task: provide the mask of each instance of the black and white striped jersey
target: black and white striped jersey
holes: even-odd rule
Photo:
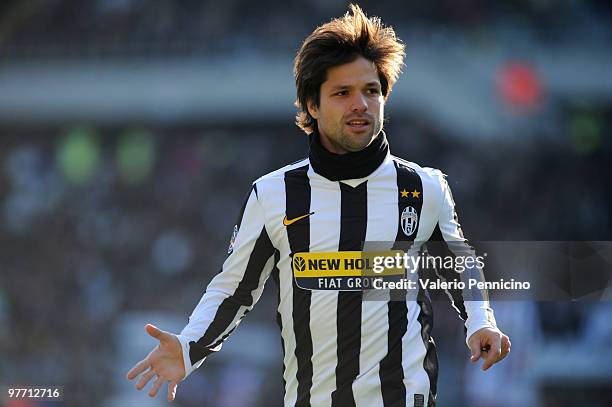
[[[372,172],[362,178],[331,180],[317,172],[311,156],[262,177],[254,182],[233,235],[228,256],[219,272],[210,283],[180,335],[187,375],[201,365],[208,354],[216,352],[258,300],[268,279],[272,277],[278,289],[278,321],[281,330],[284,359],[285,406],[426,406],[435,404],[437,372],[437,359],[430,333],[432,322],[431,304],[425,295],[400,301],[382,300],[367,301],[367,291],[306,290],[297,286],[292,267],[294,253],[336,252],[362,250],[364,242],[425,242],[437,236],[446,241],[465,242],[455,212],[453,199],[444,175],[438,170],[421,167],[393,156],[387,151]],[[455,306],[465,320],[467,338],[479,328],[496,326],[487,301],[462,301],[461,292],[450,292]],[[409,206],[415,213],[416,225],[408,234],[400,219]]]

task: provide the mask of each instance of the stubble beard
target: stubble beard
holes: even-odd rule
[[[368,147],[371,143],[379,134],[382,130],[382,123],[376,120],[370,130],[365,134],[356,135],[344,131],[344,125],[341,126],[339,143],[336,141],[336,145],[349,152],[358,152]]]

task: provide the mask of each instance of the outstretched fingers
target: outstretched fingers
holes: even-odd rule
[[[150,367],[150,365],[149,358],[147,357],[136,364],[127,374],[127,378],[128,380],[132,380],[133,379]]]
[[[154,375],[155,377],[155,373],[153,370],[149,370],[142,376],[136,385],[137,390],[142,390],[153,377]]]
[[[146,358],[136,364],[127,374],[127,378],[131,380],[141,375],[136,385],[137,390],[141,390],[146,387],[150,380],[155,378],[151,387],[148,393],[149,397],[156,397],[162,385],[169,381],[168,388],[168,401],[172,401],[175,399],[178,382],[183,379],[185,375],[185,371],[180,342],[175,335],[159,329],[153,325],[147,324],[145,327],[146,332],[152,337],[159,340],[159,344],[152,350]]]
[[[177,383],[173,381],[170,381],[168,384],[168,390],[167,399],[170,403],[171,402],[176,398]]]
[[[162,385],[166,380],[162,378],[163,377],[158,375],[157,378],[153,384],[153,385],[151,389],[148,394],[149,394],[150,397],[155,397],[157,394]]]

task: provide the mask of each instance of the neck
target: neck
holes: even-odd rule
[[[377,137],[366,147],[362,150],[357,152],[345,152],[334,148],[324,141],[326,140],[316,131],[310,135],[310,147],[309,158],[314,171],[328,179],[334,181],[362,178],[366,177],[379,167],[389,153],[389,147],[384,132],[379,133]]]
[[[327,151],[331,153],[340,155],[344,154],[349,153],[349,151],[345,149],[324,134],[320,132],[318,132],[318,134],[320,138],[321,144]]]

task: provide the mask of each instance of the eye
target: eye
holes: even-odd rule
[[[343,96],[348,94],[348,91],[344,90],[340,91],[337,92],[333,94],[336,96]]]
[[[380,94],[380,90],[377,88],[370,88],[366,91],[370,94],[374,94],[376,95]]]

